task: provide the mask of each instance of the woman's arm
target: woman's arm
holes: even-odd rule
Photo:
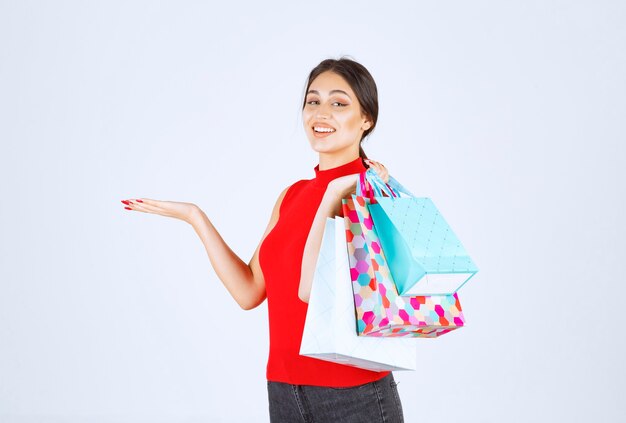
[[[275,204],[268,224],[260,242],[249,263],[247,264],[233,252],[222,238],[203,211],[199,208],[195,208],[189,221],[205,247],[210,261],[217,275],[231,295],[243,310],[253,309],[262,303],[266,297],[265,282],[258,258],[259,249],[266,236],[274,228],[279,216],[280,205],[288,188],[286,188],[280,195]]]
[[[329,184],[315,216],[307,239],[303,253],[300,281],[298,295],[302,301],[308,303],[315,269],[327,218],[337,216],[341,208],[341,200],[343,196],[335,183],[336,180],[332,180]],[[357,174],[339,178],[350,186],[352,179],[356,187]]]
[[[301,276],[298,293],[299,298],[304,302],[308,303],[315,269],[327,218],[339,215],[342,207],[341,200],[356,191],[356,184],[359,174],[353,174],[337,178],[331,181],[328,185],[322,200],[315,216],[304,248],[301,271]],[[370,165],[383,180],[386,184],[389,175],[387,169],[380,163],[369,160],[367,161]]]
[[[263,302],[266,296],[265,287],[265,282],[258,258],[260,246],[267,235],[273,228],[277,222],[281,203],[288,188],[286,188],[280,195],[276,202],[271,215],[270,220],[259,244],[248,264],[242,261],[230,248],[222,238],[203,211],[196,204],[180,202],[165,201],[143,198],[132,200],[122,200],[128,210],[132,210],[175,218],[191,224],[205,247],[211,263],[219,278],[240,307],[246,310],[254,308]]]

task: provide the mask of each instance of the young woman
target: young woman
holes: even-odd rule
[[[371,165],[385,182],[389,175],[384,166],[367,158],[360,144],[375,127],[378,114],[377,86],[365,66],[347,58],[324,60],[309,73],[302,110],[304,128],[311,146],[319,155],[319,164],[314,168],[315,178],[296,182],[285,189],[279,196],[262,239],[249,264],[242,261],[226,244],[203,211],[195,204],[147,199],[123,200],[126,209],[158,214],[180,219],[191,224],[205,246],[211,264],[229,292],[243,309],[249,310],[268,300],[270,348],[266,372],[268,389],[270,419],[272,423],[317,422],[403,422],[402,407],[392,373],[370,371],[298,355],[313,276],[327,217],[342,216],[341,200],[355,191],[358,174]]]

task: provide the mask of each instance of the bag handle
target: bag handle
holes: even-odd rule
[[[357,195],[368,198],[371,202],[375,202],[374,197],[374,192],[372,191],[373,187],[366,179],[366,172],[361,172],[357,181],[356,191]]]
[[[368,169],[365,176],[367,181],[371,184],[373,191],[374,189],[375,196],[380,197],[384,196],[383,193],[390,197],[395,197],[399,196],[389,184],[386,184],[374,170]]]
[[[399,183],[396,179],[389,175],[389,180],[386,184],[374,170],[368,169],[366,172],[366,179],[370,184],[376,192],[376,196],[382,196],[383,192],[388,194],[389,197],[401,197],[400,193],[410,197],[415,197],[411,192]]]

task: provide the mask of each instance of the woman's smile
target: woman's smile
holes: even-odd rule
[[[333,133],[336,132],[336,129],[326,124],[319,123],[315,123],[312,127],[314,134],[315,138],[324,138],[329,136]]]

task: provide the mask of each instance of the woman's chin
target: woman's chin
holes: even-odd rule
[[[318,153],[333,153],[341,150],[346,147],[338,144],[330,140],[320,139],[315,139],[313,140],[309,140],[311,148]]]

